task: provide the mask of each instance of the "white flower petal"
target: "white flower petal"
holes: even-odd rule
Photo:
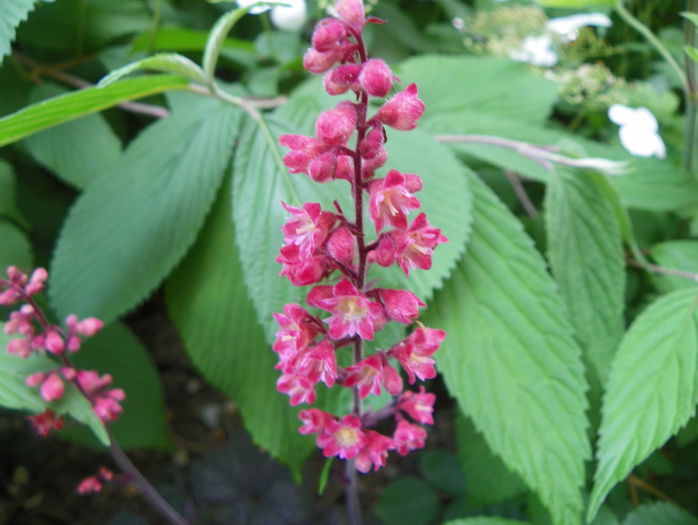
[[[632,126],[622,126],[619,131],[620,140],[624,148],[633,155],[645,157],[656,156],[660,158],[664,158],[666,153],[665,144],[659,135],[655,132]]]
[[[618,125],[623,125],[632,121],[633,120],[635,111],[631,108],[627,106],[619,104],[613,104],[608,111],[608,116],[611,121]]]
[[[555,65],[558,60],[558,56],[552,48],[552,38],[548,35],[543,35],[539,36],[529,36],[523,41],[520,49],[511,51],[508,56],[516,61],[527,62],[540,67],[550,67]]]
[[[287,31],[295,31],[301,28],[305,24],[307,11],[305,0],[282,0],[290,6],[282,6],[274,7],[271,12],[271,22],[278,28]]]
[[[548,21],[546,25],[547,30],[558,34],[569,41],[574,41],[577,37],[579,28],[586,26],[590,26],[611,27],[611,21],[609,17],[601,13],[584,13],[563,17],[555,18]]]

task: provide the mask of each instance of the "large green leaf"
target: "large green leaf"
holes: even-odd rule
[[[456,417],[456,432],[458,448],[458,456],[466,478],[468,499],[473,506],[477,506],[501,502],[525,491],[526,487],[519,477],[508,469],[500,457],[496,456],[491,450],[484,437],[477,430],[470,419],[459,413]]]
[[[457,56],[427,55],[410,59],[400,65],[398,72],[403,81],[418,84],[420,97],[425,103],[424,125],[428,126],[431,119],[443,115],[454,114],[475,109],[480,112],[495,116],[511,118],[522,122],[542,124],[548,116],[557,97],[557,88],[554,82],[532,72],[526,65],[503,59]]]
[[[25,144],[29,152],[38,162],[75,187],[82,189],[103,169],[113,163],[121,155],[121,142],[102,115],[90,114],[73,121],[65,123],[27,137]],[[33,91],[32,102],[66,94],[68,90],[53,84],[43,84]]]
[[[299,422],[296,409],[290,408],[287,397],[276,392],[275,385],[278,374],[274,367],[276,359],[268,344],[245,286],[231,219],[230,196],[230,184],[225,184],[196,244],[169,280],[166,289],[168,310],[184,341],[188,352],[195,365],[210,382],[233,399],[240,408],[246,427],[256,443],[297,470],[312,447],[312,441],[298,434]]]
[[[581,521],[582,499],[580,489],[584,481],[584,462],[589,456],[590,448],[586,434],[586,386],[579,348],[572,337],[572,330],[554,282],[545,270],[545,263],[518,222],[488,188],[476,177],[469,181],[475,198],[473,227],[467,253],[426,312],[426,323],[447,329],[447,338],[436,358],[449,390],[485,437],[492,450],[537,493],[559,525],[578,525]]]
[[[11,49],[11,43],[15,35],[15,29],[22,21],[26,19],[29,13],[35,6],[37,0],[13,0],[9,2],[5,2],[0,11],[0,62],[2,62],[3,57],[9,53]]]
[[[31,244],[29,240],[21,230],[8,221],[0,218],[0,275],[5,276],[5,268],[13,265],[25,270],[31,269],[33,263],[33,258]]]
[[[664,502],[654,502],[656,503],[645,504],[633,509],[625,518],[623,525],[698,525],[698,518],[677,506]]]
[[[79,198],[71,210],[60,236],[52,264],[51,299],[61,317],[70,313],[98,316],[108,323],[135,306],[153,290],[175,266],[193,243],[213,200],[222,178],[239,125],[239,110],[216,101],[192,95],[190,107],[173,111],[172,115],[153,124],[131,143],[120,160],[100,174]]]
[[[551,175],[547,188],[545,204],[546,210],[545,218],[548,237],[548,253],[553,274],[559,285],[561,293],[577,335],[587,357],[594,367],[598,378],[602,381],[606,377],[611,360],[624,331],[624,290],[625,280],[623,243],[620,230],[612,206],[606,199],[602,189],[597,186],[598,174],[571,173],[563,171]]]
[[[652,257],[659,265],[668,269],[698,274],[698,241],[692,240],[678,240],[674,241],[668,241],[652,246],[650,253]],[[661,291],[666,292],[688,288],[694,288],[698,285],[697,281],[681,277],[664,274],[652,274],[652,278],[654,282]]]
[[[4,323],[0,323],[0,405],[6,408],[38,413],[50,408],[60,414],[67,414],[88,426],[102,444],[107,445],[109,440],[104,426],[94,413],[89,402],[71,384],[66,384],[65,393],[61,400],[46,404],[39,395],[36,389],[28,387],[25,383],[26,378],[32,373],[53,370],[59,367],[60,363],[51,359],[47,356],[36,353],[26,359],[22,359],[5,351],[6,344],[13,338],[3,333]]]
[[[280,165],[279,148],[275,141],[272,146],[262,130],[250,124],[243,134],[236,155],[233,199],[236,234],[247,285],[263,324],[267,326],[268,335],[273,333],[274,328],[270,313],[281,309],[283,304],[300,300],[308,291],[292,287],[285,278],[277,277],[281,267],[275,260],[282,242],[281,228],[287,216],[280,203],[320,202],[328,209],[332,209],[331,201],[337,199],[348,214],[352,210],[348,184],[344,181],[318,185],[305,175],[290,175]],[[369,274],[369,280],[379,275],[384,286],[407,286],[426,301],[448,275],[464,249],[471,223],[471,198],[465,175],[470,172],[446,149],[418,130],[405,133],[391,133],[388,142],[390,156],[387,165],[422,177],[425,185],[418,195],[431,224],[441,228],[450,242],[439,246],[434,255],[432,269],[427,272],[415,269],[407,279],[397,267],[386,270],[375,268]],[[297,97],[268,121],[274,137],[285,133],[309,132],[312,122],[324,103],[313,95]],[[370,243],[374,235],[370,223],[366,222]]]
[[[127,101],[159,93],[173,89],[185,89],[188,83],[183,77],[168,75],[153,75],[149,76],[122,80],[104,88],[90,87],[57,97],[32,105],[0,119],[0,146],[14,142],[34,133],[88,114],[103,110]]]
[[[607,383],[597,456],[598,462],[593,490],[590,498],[588,518],[592,518],[608,493],[617,482],[625,478],[633,468],[686,424],[694,412],[698,394],[696,386],[698,351],[698,290],[689,289],[676,291],[662,297],[649,306],[634,322],[624,337],[612,365]]]
[[[128,328],[120,323],[113,323],[84,343],[80,351],[72,357],[73,362],[78,368],[97,371],[102,374],[108,373],[113,376],[113,388],[122,388],[127,396],[122,404],[124,411],[115,421],[110,424],[110,428],[120,446],[125,449],[143,447],[167,450],[172,447],[165,419],[165,403],[160,378],[147,350]],[[79,441],[86,442],[84,434],[74,434]]]

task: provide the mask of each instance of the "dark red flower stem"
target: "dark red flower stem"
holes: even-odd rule
[[[135,483],[144,499],[166,520],[173,525],[191,525],[189,521],[179,514],[157,491],[134,465],[117,442],[109,428],[105,425],[109,440],[108,451],[114,461],[124,473]],[[23,289],[6,280],[0,279],[0,286],[12,287],[21,297],[21,299],[33,308],[39,322],[44,331],[50,328],[58,330],[65,339],[65,335],[61,329],[50,324],[44,312],[33,298],[25,293]],[[76,378],[70,381],[87,400],[92,405],[92,399],[82,387]],[[66,350],[60,354],[60,360],[64,366],[74,368]]]

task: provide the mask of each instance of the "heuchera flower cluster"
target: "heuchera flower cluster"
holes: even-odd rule
[[[53,355],[57,360],[55,369],[31,374],[25,381],[28,386],[37,388],[42,399],[48,403],[60,400],[65,394],[65,381],[73,383],[90,402],[94,412],[101,421],[106,424],[115,419],[122,411],[121,403],[126,396],[121,388],[108,388],[112,381],[110,374],[101,375],[93,370],[80,370],[73,367],[69,356],[80,349],[84,338],[93,337],[104,325],[99,319],[91,318],[80,320],[74,315],[69,315],[65,320],[65,328],[51,324],[33,298],[44,289],[48,275],[45,269],[39,267],[29,276],[13,266],[7,268],[7,279],[0,278],[0,306],[22,305],[12,313],[4,326],[5,334],[19,336],[9,341],[6,348],[8,352],[24,359],[39,351]],[[63,429],[64,419],[49,408],[43,412],[28,418],[37,434],[46,437],[51,431]],[[93,476],[96,484],[86,478],[77,489],[81,493],[93,492],[101,488],[101,481],[111,480],[105,473],[99,479]],[[88,485],[91,489],[81,490]]]
[[[335,6],[337,17],[320,20],[313,33],[312,46],[304,56],[304,68],[313,73],[324,74],[324,89],[333,96],[353,91],[355,96],[320,114],[315,123],[315,136],[283,135],[279,142],[290,150],[283,159],[291,173],[304,173],[318,183],[339,179],[349,181],[354,207],[353,222],[335,201],[335,211],[323,210],[319,203],[306,203],[299,207],[282,204],[290,215],[283,229],[284,244],[277,259],[282,265],[281,275],[297,286],[313,285],[306,297],[307,305],[330,315],[313,314],[298,304],[286,304],[282,313],[273,314],[279,327],[273,349],[280,359],[276,367],[282,371],[276,389],[290,396],[291,405],[315,403],[317,383],[354,389],[354,404],[350,413],[338,416],[313,408],[300,411],[301,434],[315,434],[317,444],[326,457],[335,456],[353,461],[361,473],[384,466],[390,449],[401,455],[424,446],[427,431],[419,424],[433,424],[434,395],[420,387],[419,392],[406,391],[395,362],[405,371],[409,384],[436,377],[433,355],[446,335],[444,331],[428,328],[418,323],[409,336],[386,350],[376,349],[369,356],[364,345],[390,321],[411,325],[415,322],[424,303],[411,291],[379,288],[367,282],[366,275],[371,263],[383,266],[398,265],[407,276],[413,268],[429,270],[434,247],[448,240],[420,212],[410,224],[407,215],[420,207],[421,178],[391,168],[383,178],[375,178],[376,171],[386,163],[386,126],[399,130],[414,130],[425,108],[413,83],[384,102],[374,115],[368,116],[369,97],[386,98],[397,79],[384,61],[367,57],[362,35],[364,25],[383,21],[365,16],[362,0],[340,0]],[[362,411],[361,400],[370,395],[380,395],[384,389],[394,397],[392,403],[377,412]],[[384,435],[373,428],[379,420],[389,417],[396,421],[391,435]],[[370,241],[364,227],[364,192],[376,237]],[[336,357],[343,347],[353,348],[353,364],[342,368]],[[327,284],[318,284],[324,279],[333,279]]]

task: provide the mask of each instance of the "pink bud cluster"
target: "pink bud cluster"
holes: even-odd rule
[[[113,472],[105,467],[101,467],[96,474],[85,478],[79,483],[76,489],[77,493],[81,495],[100,493],[104,483],[108,483],[113,481],[115,477]]]
[[[45,352],[54,355],[61,363],[53,370],[31,374],[26,380],[27,385],[37,389],[42,399],[48,403],[60,400],[64,395],[66,381],[74,384],[91,403],[93,410],[102,422],[106,424],[116,418],[122,411],[121,403],[126,396],[120,388],[109,389],[112,379],[109,374],[101,375],[94,371],[75,369],[68,356],[80,349],[84,338],[93,337],[104,325],[99,319],[91,318],[80,320],[74,315],[66,317],[64,328],[50,323],[32,297],[43,290],[48,275],[45,269],[39,267],[29,276],[12,265],[7,270],[7,280],[0,278],[0,305],[7,306],[23,303],[17,310],[13,311],[4,326],[4,334],[20,336],[10,340],[6,347],[8,352],[22,358],[27,358],[37,352]],[[61,430],[65,421],[50,408],[42,413],[28,418],[36,432],[45,437],[53,430]]]
[[[308,306],[330,315],[312,313],[297,303],[284,305],[283,312],[273,314],[279,327],[273,349],[278,354],[280,375],[276,389],[290,396],[291,405],[314,404],[318,382],[330,387],[338,385],[355,390],[352,412],[338,416],[313,408],[301,411],[301,434],[314,434],[323,454],[353,461],[362,473],[384,466],[390,449],[402,455],[425,445],[426,432],[421,424],[433,424],[434,395],[420,387],[419,392],[405,390],[400,368],[405,372],[409,384],[436,377],[433,355],[445,337],[445,332],[418,324],[406,338],[386,349],[376,348],[367,356],[364,345],[391,321],[408,325],[414,324],[424,303],[411,291],[380,288],[366,281],[367,270],[373,263],[383,266],[398,265],[407,276],[412,268],[429,270],[434,247],[448,240],[420,212],[410,224],[407,216],[422,205],[416,195],[423,187],[419,176],[392,169],[382,178],[375,178],[376,171],[386,163],[386,126],[399,130],[413,130],[425,109],[414,83],[382,103],[374,115],[369,115],[369,97],[385,98],[398,80],[384,61],[367,57],[361,31],[367,23],[383,23],[365,16],[362,0],[339,0],[335,6],[338,17],[321,20],[313,32],[312,45],[304,57],[304,68],[313,73],[324,73],[324,88],[331,96],[353,91],[354,101],[345,100],[317,116],[314,136],[282,135],[278,142],[291,150],[282,159],[291,173],[304,173],[318,183],[339,179],[349,182],[354,206],[354,221],[347,217],[335,200],[335,211],[323,210],[319,203],[306,203],[299,207],[283,204],[290,216],[283,227],[284,243],[276,260],[283,266],[280,274],[297,286],[314,285],[305,298]],[[379,411],[362,411],[361,400],[370,395],[380,395],[384,389],[394,397],[391,403]],[[390,416],[396,422],[390,436],[375,430],[376,423]],[[364,194],[376,237],[370,241],[364,227]],[[341,367],[337,356],[343,347],[351,347],[353,363]],[[329,284],[318,284],[329,277]]]

